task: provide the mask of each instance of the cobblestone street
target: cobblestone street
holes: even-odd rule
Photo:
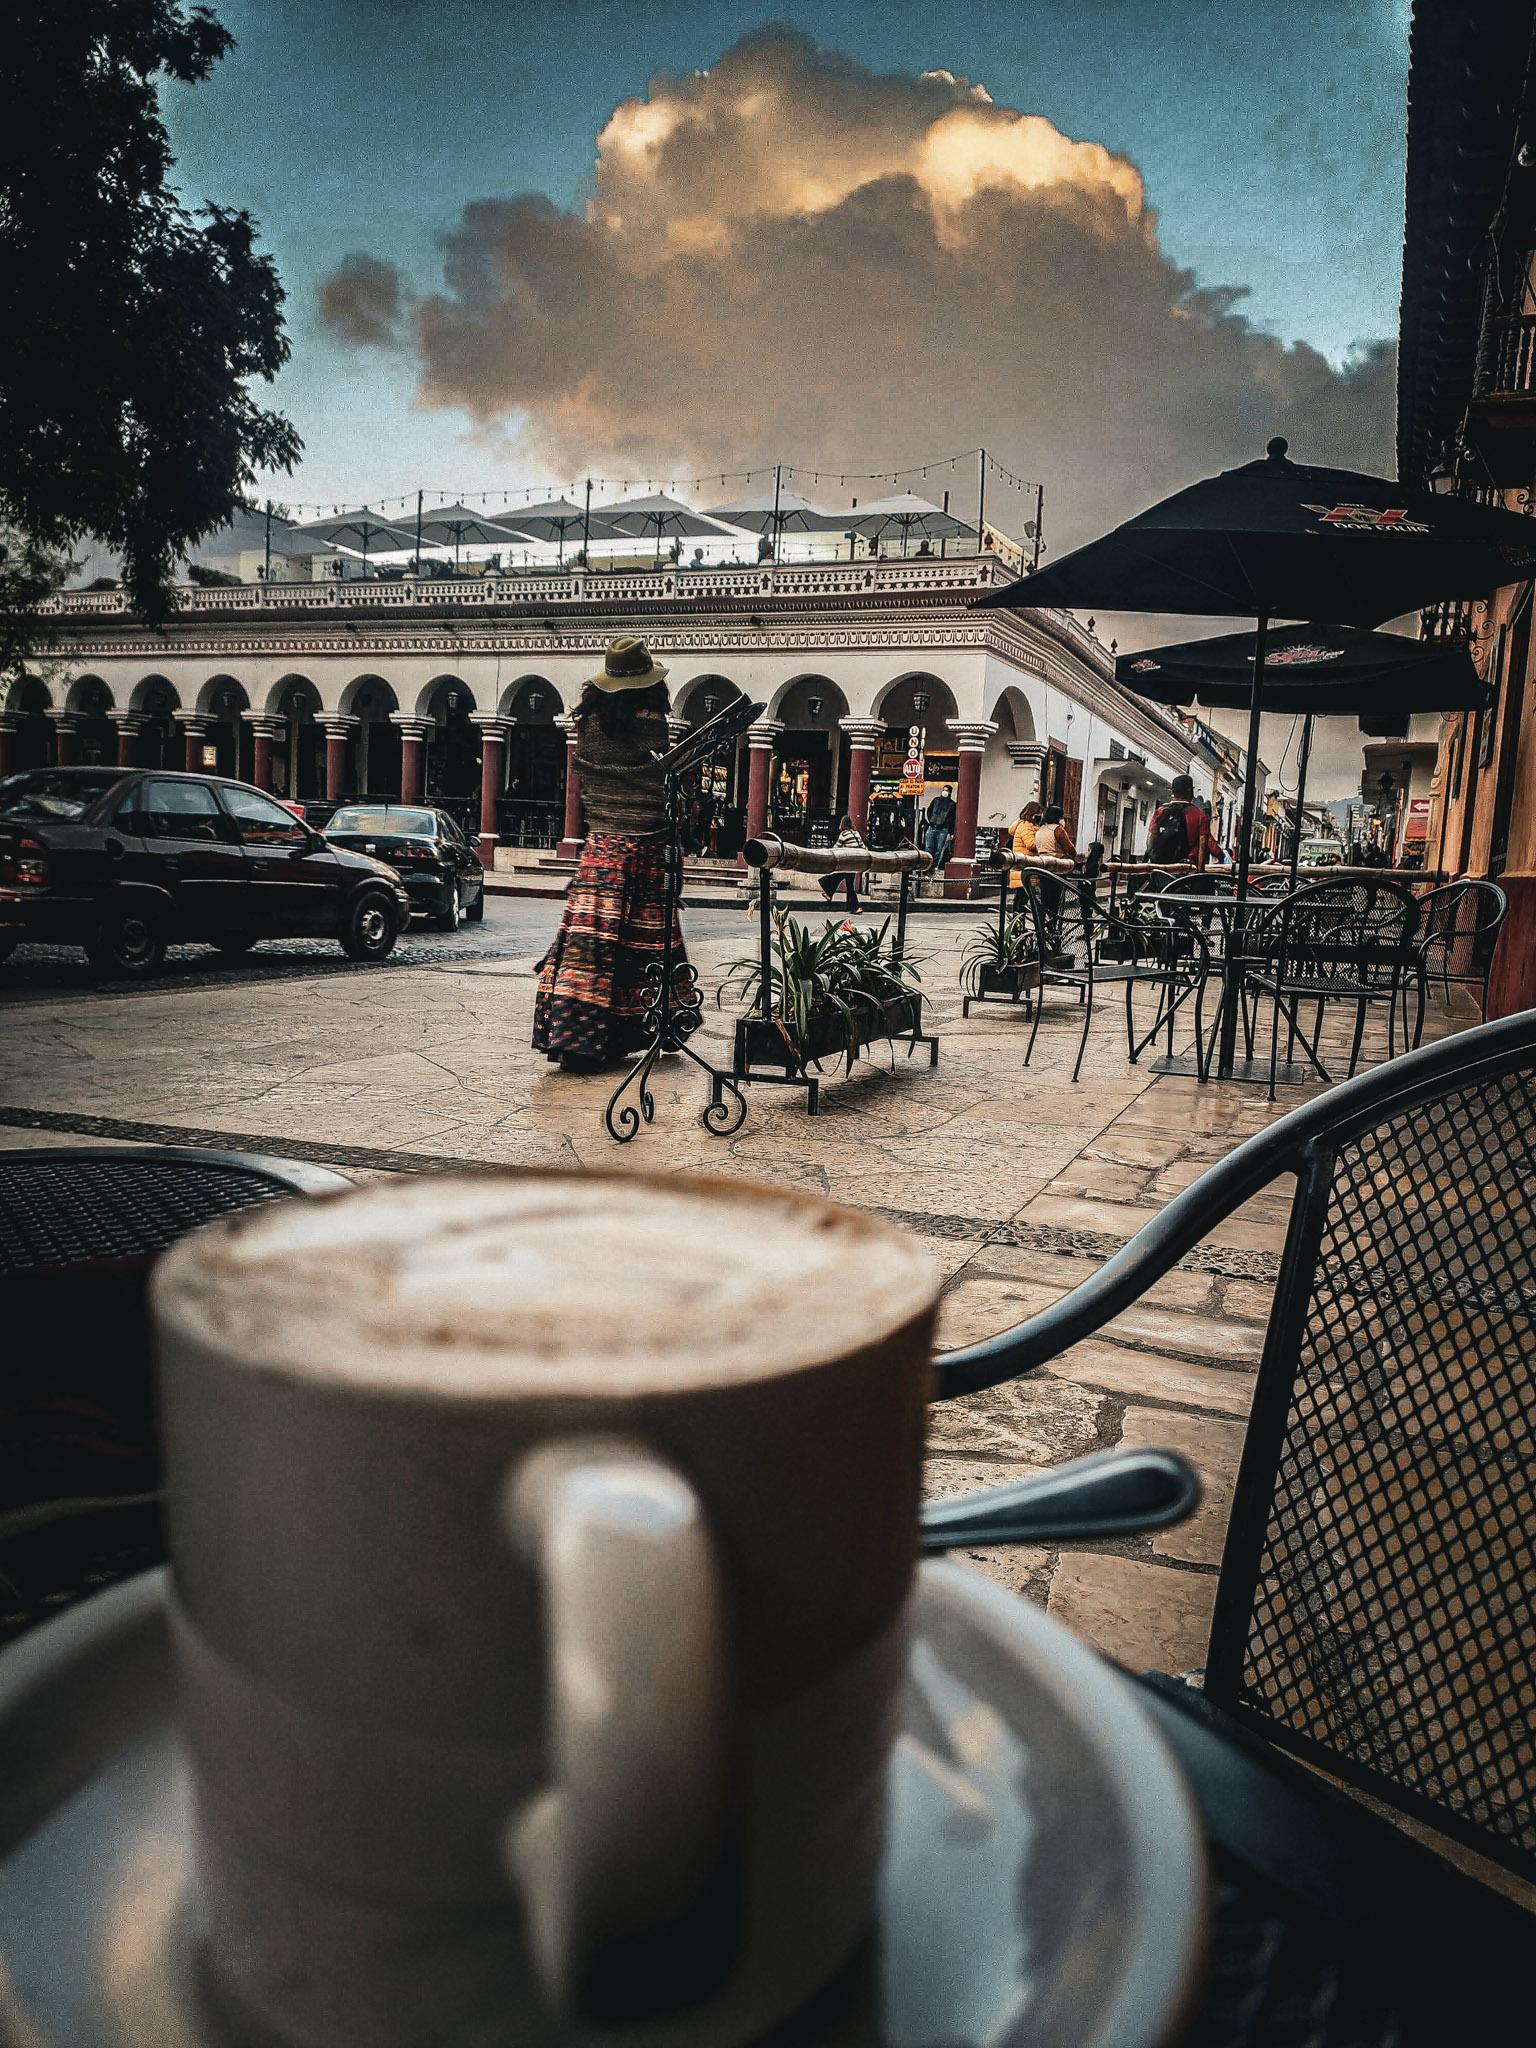
[[[990,1005],[960,1018],[959,960],[974,921],[945,915],[914,919],[911,943],[941,1043],[937,1068],[889,1054],[827,1078],[815,1120],[797,1090],[750,1088],[746,1125],[724,1142],[699,1128],[703,1077],[679,1058],[658,1070],[656,1121],[629,1147],[614,1146],[600,1120],[613,1079],[565,1076],[529,1051],[534,965],[559,916],[556,902],[492,899],[485,923],[452,936],[412,935],[384,968],[355,968],[334,949],[268,945],[234,967],[189,948],[146,986],[98,985],[75,955],[21,952],[0,977],[0,1145],[152,1141],[287,1153],[359,1176],[503,1163],[739,1173],[810,1190],[886,1215],[920,1238],[947,1278],[941,1338],[953,1347],[1027,1318],[1075,1285],[1211,1163],[1311,1091],[1291,1087],[1274,1113],[1254,1086],[1206,1086],[1127,1065],[1121,1004],[1104,998],[1078,1085],[1069,1080],[1081,1016],[1071,990],[1050,991],[1032,1067],[1024,1070],[1025,1016]],[[1253,1200],[1107,1330],[1024,1380],[932,1411],[928,1491],[940,1498],[1122,1441],[1180,1449],[1204,1474],[1208,1498],[1193,1521],[1161,1534],[1059,1554],[999,1549],[976,1560],[1133,1667],[1192,1668],[1201,1662],[1227,1508],[1286,1219],[1283,1188]],[[731,1019],[712,1002],[724,966],[751,946],[753,925],[740,913],[702,910],[685,915],[691,951],[710,997],[698,1046],[727,1063]],[[1426,1038],[1471,1019],[1430,1005]]]

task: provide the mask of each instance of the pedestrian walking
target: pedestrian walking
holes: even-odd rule
[[[819,888],[828,902],[834,901],[839,885],[846,887],[846,906],[849,914],[857,914],[860,908],[857,896],[857,881],[862,869],[852,869],[824,874],[819,881]],[[868,846],[847,814],[841,818],[838,836],[834,843],[833,852],[868,853]]]
[[[1172,801],[1156,809],[1149,825],[1146,859],[1157,865],[1193,864],[1197,870],[1203,871],[1211,857],[1221,859],[1221,852],[1212,830],[1209,812],[1196,801],[1192,779],[1184,774],[1173,778],[1170,785]]]
[[[557,935],[539,968],[532,1045],[569,1071],[595,1071],[638,1052],[648,1039],[642,1020],[652,993],[645,988],[646,971],[663,956],[667,818],[659,756],[669,747],[667,673],[640,639],[610,640],[602,670],[587,682],[574,715],[577,768],[589,830]],[[675,912],[671,942],[674,964],[687,964]]]

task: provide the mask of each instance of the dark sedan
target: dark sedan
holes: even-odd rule
[[[325,838],[334,846],[374,856],[396,869],[405,885],[413,911],[428,918],[439,930],[456,931],[462,918],[478,922],[485,914],[484,868],[453,818],[446,812],[428,805],[361,802],[340,807],[324,825]]]
[[[0,781],[0,961],[22,940],[81,945],[99,972],[136,976],[155,973],[170,943],[202,940],[233,956],[265,938],[310,937],[336,939],[350,957],[366,962],[386,958],[409,917],[409,900],[396,872],[378,860],[335,848],[270,795],[246,785],[205,775],[101,768],[58,768],[20,773]]]

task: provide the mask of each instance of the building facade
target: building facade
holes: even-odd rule
[[[1417,0],[1413,11],[1408,106],[1407,200],[1398,386],[1398,463],[1401,479],[1530,513],[1536,488],[1536,102],[1532,89],[1536,12],[1531,0],[1463,0],[1454,8]],[[1525,581],[1425,612],[1423,633],[1464,641],[1491,690],[1482,709],[1415,723],[1401,738],[1380,738],[1368,753],[1364,793],[1391,812],[1399,850],[1422,828],[1426,865],[1499,882],[1511,906],[1493,961],[1489,1014],[1500,1015],[1536,1005],[1536,676],[1531,629],[1532,585]]]
[[[420,579],[235,584],[183,589],[172,621],[157,629],[136,618],[121,591],[66,592],[46,604],[47,643],[0,707],[0,768],[92,760],[217,770],[300,800],[365,795],[438,800],[464,810],[488,861],[499,843],[577,846],[583,831],[569,717],[610,636],[640,634],[668,667],[677,728],[696,724],[741,692],[765,708],[717,771],[713,796],[736,809],[748,834],[770,827],[812,839],[847,810],[880,844],[911,829],[914,809],[949,784],[959,807],[948,885],[967,886],[979,827],[1000,826],[1031,799],[1060,802],[1081,846],[1102,837],[1112,853],[1142,846],[1149,816],[1175,774],[1190,773],[1205,798],[1220,801],[1223,762],[1176,718],[1129,696],[1114,682],[1112,654],[1064,612],[971,608],[1008,570],[993,554],[959,559]],[[903,772],[916,751],[921,789]]]

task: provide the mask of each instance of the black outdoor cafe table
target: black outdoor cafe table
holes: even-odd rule
[[[1213,886],[1202,888],[1172,886],[1156,890],[1155,902],[1168,908],[1212,914],[1222,920],[1224,952],[1231,948],[1231,923],[1239,906],[1234,879],[1219,870]],[[1303,888],[1322,881],[1374,880],[1391,882],[1401,887],[1434,887],[1444,879],[1440,872],[1417,869],[1368,868],[1336,866],[1300,870],[1297,885]],[[1221,1078],[1267,1084],[1271,1076],[1268,1060],[1237,1059],[1229,1076],[1217,1077],[1212,1061],[1203,1073],[1197,1049],[1186,1053],[1160,1056],[1152,1065],[1152,1072],[1209,1080]],[[1290,893],[1251,888],[1243,908],[1263,914],[1276,910]],[[1287,1060],[1276,1067],[1274,1078],[1277,1086],[1304,1082],[1315,1073],[1311,1064]],[[1251,871],[1250,881],[1289,877],[1288,867],[1269,867]],[[1218,1034],[1229,985],[1224,981],[1212,1031]],[[1245,963],[1238,955],[1239,977]]]

